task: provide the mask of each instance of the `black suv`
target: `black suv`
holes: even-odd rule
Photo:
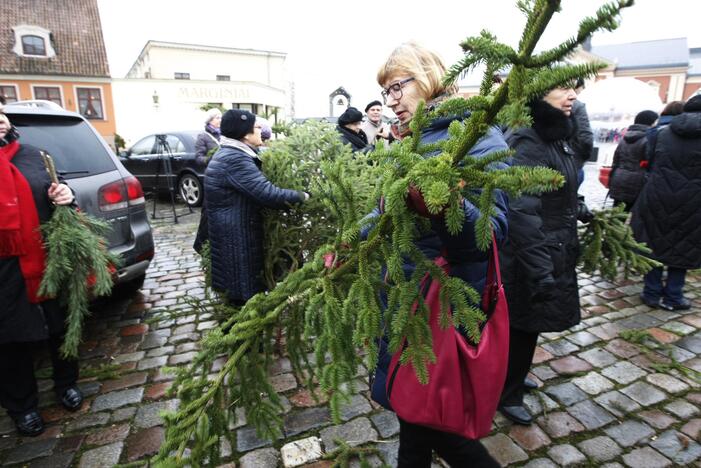
[[[109,250],[122,258],[123,262],[117,273],[117,284],[123,284],[135,289],[140,288],[144,280],[146,271],[154,255],[154,245],[151,230],[146,214],[144,197],[140,182],[124,168],[115,154],[85,118],[78,114],[64,110],[56,104],[46,101],[21,101],[6,105],[3,110],[20,134],[20,143],[31,145],[45,151],[53,157],[58,172],[75,192],[77,203],[83,211],[109,222],[112,228],[108,235]]]
[[[203,199],[203,182],[206,165],[196,160],[195,153],[195,147],[198,131],[164,132],[165,145],[159,141],[158,135],[154,134],[146,136],[138,141],[128,150],[119,153],[120,159],[123,164],[133,175],[137,177],[146,191],[152,191],[161,192],[168,189],[168,177],[174,189],[180,196],[185,203],[191,206],[201,206]],[[165,170],[164,157],[170,157],[171,174]]]

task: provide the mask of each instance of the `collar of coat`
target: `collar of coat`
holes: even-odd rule
[[[242,141],[226,137],[223,134],[220,138],[220,142],[221,146],[236,148],[241,150],[250,156],[255,159],[260,159],[258,152]]]
[[[560,110],[555,108],[543,100],[539,99],[530,103],[531,115],[533,119],[533,128],[540,137],[546,141],[564,140],[570,136],[573,130],[573,125],[571,119]]]

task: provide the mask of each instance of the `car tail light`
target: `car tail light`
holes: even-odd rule
[[[112,211],[120,209],[124,209],[128,206],[132,206],[146,203],[145,202],[144,194],[140,182],[133,175],[122,180],[110,183],[101,187],[98,192],[99,206],[101,211]]]
[[[124,179],[126,186],[127,191],[128,205],[132,206],[146,203],[145,202],[144,195],[141,184],[137,178],[133,176],[131,176]]]
[[[121,180],[104,185],[98,190],[98,203],[101,211],[112,211],[127,208],[128,204],[127,192],[124,181]]]

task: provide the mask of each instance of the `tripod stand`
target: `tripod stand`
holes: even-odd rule
[[[176,211],[175,200],[174,173],[173,175],[172,164],[173,154],[165,134],[156,135],[156,153],[158,157],[158,163],[156,169],[153,188],[153,192],[154,196],[153,203],[152,219],[162,219],[166,217],[159,217],[156,215],[157,195],[159,191],[159,178],[162,174],[166,179],[166,185],[169,193],[174,222],[178,224],[178,218],[193,213],[192,209],[188,204],[189,213],[178,215]]]

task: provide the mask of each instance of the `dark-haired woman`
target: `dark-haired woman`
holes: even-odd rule
[[[564,185],[558,190],[537,195],[524,195],[510,203],[508,215],[509,235],[502,251],[502,274],[509,305],[510,327],[510,344],[508,373],[499,409],[506,417],[519,424],[530,425],[533,418],[523,406],[524,385],[534,354],[539,333],[564,331],[580,322],[580,310],[577,279],[575,268],[578,254],[577,218],[587,222],[591,215],[577,196],[578,178],[578,166],[575,153],[567,143],[573,129],[570,115],[577,95],[572,88],[556,88],[529,104],[534,126],[516,130],[507,140],[516,153],[513,158],[513,165],[547,167],[558,171],[565,179]]]

